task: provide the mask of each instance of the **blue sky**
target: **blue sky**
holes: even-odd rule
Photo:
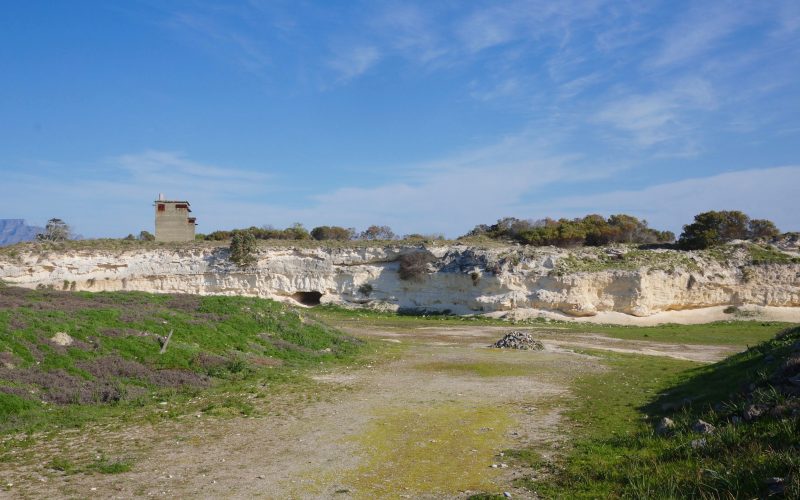
[[[202,232],[253,225],[332,224],[360,228],[385,223],[400,233],[443,233],[451,237],[501,217],[538,218],[626,212],[646,218],[654,226],[677,231],[698,212],[711,209],[741,209],[756,217],[772,218],[783,230],[800,230],[800,77],[800,3],[793,1],[628,2],[595,0],[531,1],[299,1],[51,2],[27,1],[5,2],[0,29],[0,218],[22,218],[41,226],[49,217],[62,217],[85,236],[122,236],[153,227],[151,202],[160,193],[191,201]]]

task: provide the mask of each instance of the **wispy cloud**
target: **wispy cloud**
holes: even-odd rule
[[[590,18],[596,14],[607,2],[600,0],[575,0],[560,2],[551,2],[535,0],[515,0],[502,3],[494,3],[490,7],[475,9],[460,22],[456,32],[460,41],[469,52],[476,52],[520,40],[539,40],[552,37],[562,41],[568,36],[574,24]]]
[[[365,73],[380,60],[380,51],[376,47],[368,45],[358,45],[337,50],[328,62],[328,66],[333,69],[337,76],[337,83],[345,83]]]
[[[172,29],[191,43],[200,47],[218,57],[224,58],[235,63],[246,71],[263,76],[265,68],[270,65],[272,60],[267,49],[258,37],[252,35],[242,29],[233,29],[228,25],[206,14],[194,12],[180,11],[172,14],[166,22]]]
[[[441,26],[437,25],[433,17],[435,13],[408,2],[390,2],[366,19],[365,23],[366,31],[375,39],[392,51],[402,55],[408,59],[416,61],[421,64],[427,64],[447,56],[451,50],[448,46],[443,35]]]
[[[663,38],[662,46],[658,54],[652,59],[648,61],[647,65],[655,68],[679,64],[690,61],[714,48],[744,23],[748,21],[747,7],[740,2],[717,2],[713,3],[697,3],[688,16],[666,31]]]
[[[26,218],[39,223],[51,217],[60,217],[74,224],[77,231],[87,236],[113,236],[136,232],[151,225],[151,203],[160,192],[171,198],[187,199],[204,214],[200,221],[203,228],[209,228],[211,223],[220,223],[221,219],[214,221],[216,212],[230,213],[229,223],[233,223],[237,216],[253,224],[260,211],[253,208],[277,188],[269,174],[208,164],[191,160],[181,153],[151,150],[146,152],[111,157],[81,166],[61,165],[60,170],[68,169],[73,174],[67,177],[54,177],[43,169],[37,169],[38,173],[4,173],[4,183],[10,190],[4,201],[10,207],[23,207]]]
[[[522,85],[520,79],[516,77],[512,77],[492,84],[489,88],[482,88],[480,82],[473,82],[474,89],[469,92],[471,97],[480,101],[490,101],[498,99],[510,97],[520,92]]]
[[[699,79],[684,79],[674,83],[672,89],[648,94],[636,94],[624,96],[606,103],[593,118],[598,123],[611,125],[617,129],[624,132],[638,144],[643,147],[650,147],[680,137],[688,137],[688,132],[697,128],[690,113],[700,110],[710,110],[716,106],[716,99],[713,90],[707,81]]]
[[[204,164],[191,160],[181,153],[175,152],[149,150],[142,153],[123,155],[107,159],[105,163],[119,170],[128,177],[128,183],[139,186],[152,186],[160,191],[169,190],[186,194],[211,191],[226,195],[235,193],[242,194],[261,191],[271,176],[264,173]]]
[[[392,178],[376,185],[343,187],[312,197],[307,209],[293,211],[287,216],[314,224],[344,224],[359,227],[375,224],[388,224],[400,233],[435,232],[456,236],[464,233],[475,225],[509,215],[518,214],[526,199],[557,183],[586,183],[606,177],[617,169],[598,162],[585,162],[578,155],[560,155],[552,152],[550,139],[529,131],[505,137],[496,143],[420,163],[396,166]]]
[[[637,190],[611,191],[605,193],[565,197],[549,200],[546,206],[559,215],[577,216],[595,212],[604,214],[621,213],[635,214],[648,220],[651,226],[679,231],[683,224],[691,222],[694,215],[709,210],[741,210],[753,217],[772,219],[783,231],[800,230],[800,221],[797,217],[796,198],[796,186],[800,185],[800,165],[736,171],[705,177],[699,177],[644,187]],[[540,209],[543,205],[532,205],[530,211]]]

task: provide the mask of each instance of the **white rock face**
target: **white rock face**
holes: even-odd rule
[[[301,292],[320,292],[320,302],[394,310],[410,309],[470,314],[492,313],[524,309],[561,312],[573,316],[592,316],[600,312],[616,312],[643,317],[660,312],[728,305],[800,307],[800,264],[749,265],[743,249],[723,263],[706,254],[665,250],[638,252],[644,261],[620,261],[622,269],[609,269],[621,255],[604,256],[602,249],[568,250],[514,246],[486,249],[455,245],[427,248],[436,258],[421,281],[405,281],[398,278],[399,255],[422,250],[418,247],[352,248],[261,248],[255,268],[242,271],[228,261],[227,248],[144,249],[132,251],[87,250],[44,253],[34,248],[23,248],[14,256],[0,255],[0,280],[23,287],[52,286],[58,289],[98,291],[135,290],[157,293],[182,293],[208,295],[249,295],[288,301],[314,300]],[[591,263],[598,262],[594,272]]]

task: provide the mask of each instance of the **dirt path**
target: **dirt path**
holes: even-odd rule
[[[266,399],[250,395],[261,417],[224,419],[202,415],[189,415],[157,425],[144,424],[119,428],[94,426],[44,441],[19,452],[19,457],[0,464],[0,495],[28,497],[130,498],[143,496],[221,498],[463,498],[476,491],[510,491],[517,499],[526,495],[511,488],[510,479],[533,471],[504,466],[503,449],[532,445],[545,456],[555,454],[565,439],[556,431],[572,377],[605,369],[597,358],[572,352],[571,347],[606,349],[707,361],[724,356],[730,347],[682,346],[620,340],[594,335],[571,335],[569,341],[542,334],[547,349],[541,352],[498,351],[485,347],[508,329],[480,328],[357,329],[350,333],[382,340],[398,347],[393,359],[370,367],[317,372],[313,389]],[[47,467],[53,456],[89,457],[102,454],[132,459],[133,470],[118,474],[66,474]]]

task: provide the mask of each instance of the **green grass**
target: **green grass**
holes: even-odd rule
[[[424,371],[471,375],[482,377],[522,377],[534,375],[542,373],[543,368],[536,365],[526,364],[505,363],[501,361],[491,362],[443,362],[433,362],[416,365],[416,368]]]
[[[768,491],[765,479],[775,477],[786,478],[786,496],[796,498],[800,493],[800,419],[768,416],[751,423],[731,424],[731,418],[746,405],[742,391],[752,390],[752,382],[759,386],[749,397],[754,403],[787,404],[785,398],[771,389],[766,381],[800,338],[800,329],[794,329],[793,334],[783,339],[768,341],[714,365],[698,366],[689,362],[658,358],[602,353],[610,369],[605,375],[578,378],[575,387],[575,404],[567,415],[569,431],[573,438],[572,448],[557,463],[545,463],[533,449],[510,450],[509,455],[545,473],[546,480],[521,479],[518,484],[547,498],[604,497],[658,498],[744,498],[765,497]],[[717,426],[717,433],[705,436],[705,446],[693,447],[691,443],[701,437],[689,429],[699,417]],[[657,436],[653,431],[654,422],[667,411],[677,424],[675,435],[668,437]],[[778,360],[770,363],[771,356]]]
[[[217,395],[207,410],[209,414],[253,415],[252,405],[227,393],[247,391],[252,384],[299,384],[304,370],[323,364],[353,362],[363,349],[363,343],[323,324],[303,318],[298,311],[277,302],[255,298],[152,295],[138,292],[78,293],[38,290],[33,292],[7,286],[0,291],[0,434],[80,426],[104,417],[126,418],[159,401],[185,401],[199,393]],[[49,341],[57,332],[66,332],[75,342],[63,348]],[[173,331],[166,353],[162,354],[159,340]]]
[[[47,468],[68,475],[83,473],[98,472],[104,474],[115,474],[128,472],[132,469],[133,465],[132,461],[125,459],[112,460],[102,454],[92,461],[83,464],[77,463],[70,459],[62,456],[56,456],[47,464]]]
[[[617,257],[607,254],[602,247],[586,247],[576,252],[568,254],[557,261],[553,274],[562,275],[580,272],[597,272],[609,270],[627,270],[632,271],[642,268],[672,272],[678,269],[682,269],[690,271],[700,271],[700,266],[690,253],[674,250],[661,251],[643,250],[632,247],[628,248],[626,253]]]
[[[749,262],[743,262],[753,265],[779,264],[783,265],[800,263],[800,258],[789,255],[770,246],[764,246],[752,243],[746,243],[739,246],[723,245],[689,253],[684,251],[676,250],[657,251],[628,247],[627,252],[619,256],[611,256],[601,247],[585,247],[568,254],[558,260],[552,273],[559,276],[567,274],[582,272],[598,272],[610,270],[633,271],[641,268],[672,273],[679,269],[691,272],[699,272],[702,268],[702,259],[712,260],[725,264],[729,264],[740,259],[737,255],[737,250],[742,248],[746,250]]]
[[[597,325],[582,323],[575,323],[563,325],[570,331],[588,333],[598,333],[621,339],[671,343],[744,346],[753,345],[771,338],[779,331],[791,325],[787,323],[750,321],[721,321],[713,323],[690,325],[667,324],[648,327],[613,325]]]
[[[470,324],[477,325],[489,325],[508,326],[512,324],[508,321],[480,316],[462,316],[439,314],[400,314],[393,312],[385,312],[369,309],[353,309],[332,305],[323,305],[314,308],[309,314],[321,321],[340,324],[351,324],[375,326],[414,328],[429,326],[450,326]]]
[[[438,403],[427,407],[406,408],[387,408],[374,416],[366,430],[356,438],[361,460],[359,466],[347,475],[347,482],[354,485],[357,491],[368,492],[371,497],[382,498],[405,494],[415,499],[422,494],[444,496],[460,490],[478,490],[488,488],[499,471],[491,468],[496,444],[513,424],[513,420],[502,407],[487,405],[464,406],[456,403]]]
[[[794,257],[778,250],[771,246],[765,246],[754,244],[748,244],[748,249],[751,261],[753,265],[782,264],[793,264],[800,263],[800,257]]]
[[[132,469],[132,463],[127,460],[110,460],[103,456],[89,466],[87,470],[95,470],[98,472],[105,474],[114,474],[127,472]]]
[[[787,323],[739,320],[733,320],[693,325],[664,324],[650,327],[596,324],[562,321],[546,321],[539,319],[520,321],[510,321],[479,316],[413,315],[399,315],[394,313],[360,309],[357,310],[328,305],[315,308],[310,314],[322,321],[338,324],[343,326],[352,325],[394,328],[414,328],[438,326],[501,326],[510,329],[524,329],[541,330],[562,335],[573,333],[596,333],[627,340],[641,340],[655,342],[712,345],[726,345],[743,346],[754,345],[770,338],[777,332],[791,325]]]
[[[578,377],[573,388],[575,405],[565,416],[567,420],[565,432],[569,433],[573,441],[567,457],[559,464],[543,464],[535,450],[509,450],[509,456],[517,456],[527,464],[544,470],[553,475],[551,481],[543,483],[522,479],[518,485],[528,488],[547,498],[592,497],[607,497],[615,494],[620,472],[626,461],[630,459],[618,445],[619,441],[641,429],[642,415],[640,408],[653,399],[661,391],[677,382],[684,371],[697,367],[696,363],[666,358],[629,355],[595,351],[590,353],[602,357],[610,370],[604,374]]]

